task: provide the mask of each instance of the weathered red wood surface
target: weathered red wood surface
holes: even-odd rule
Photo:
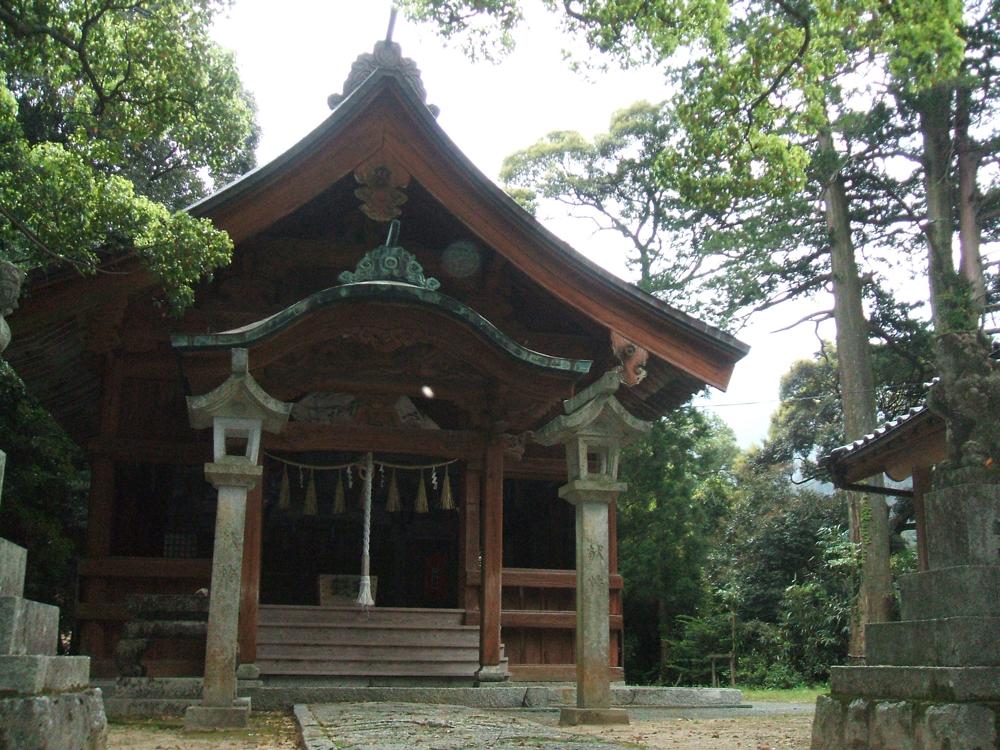
[[[262,536],[262,489],[259,483],[247,496],[244,539],[244,551],[242,565],[238,635],[239,640],[238,657],[240,663],[252,663],[256,660],[261,566]]]
[[[480,617],[480,661],[482,665],[496,666],[500,663],[501,593],[501,580],[503,541],[503,444],[500,435],[492,435],[487,442],[482,480],[482,552],[483,558]]]

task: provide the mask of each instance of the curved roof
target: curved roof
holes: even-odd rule
[[[725,389],[735,364],[750,349],[738,339],[675,309],[602,268],[553,235],[473,165],[449,139],[411,84],[396,69],[378,68],[340,102],[325,121],[285,153],[186,209],[194,215],[210,217],[239,243],[299,208],[375,153],[388,152],[475,234],[561,301],[620,334],[700,382]]]

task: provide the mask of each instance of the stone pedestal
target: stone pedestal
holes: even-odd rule
[[[57,607],[23,599],[27,551],[0,537],[0,750],[102,750],[106,745],[107,728],[101,691],[89,687],[89,657],[56,656],[59,633],[59,611]],[[0,479],[6,456],[0,450]]]
[[[262,467],[241,460],[206,464],[206,477],[218,489],[218,498],[207,633],[203,697],[201,705],[190,706],[185,713],[185,729],[194,730],[233,728],[247,726],[250,708],[249,702],[236,700],[238,626],[247,492],[256,485],[262,474]]]
[[[834,667],[831,671],[831,696],[818,699],[813,731],[812,750],[912,748],[916,750],[995,750],[1000,747],[1000,604],[1000,484],[982,481],[991,474],[967,473],[957,475],[958,484],[929,493],[925,499],[929,570],[905,576],[901,581],[901,621],[866,626],[867,667]]]

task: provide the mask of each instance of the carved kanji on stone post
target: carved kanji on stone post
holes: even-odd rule
[[[620,374],[613,370],[564,404],[565,414],[554,419],[535,435],[535,440],[544,445],[565,444],[569,482],[559,489],[560,496],[576,507],[576,601],[577,619],[575,643],[577,676],[577,707],[561,709],[561,724],[629,723],[625,710],[611,708],[609,653],[609,562],[608,507],[628,485],[617,481],[621,447],[647,433],[651,425],[630,415],[614,395],[620,384]]]
[[[246,726],[250,702],[236,699],[236,669],[240,591],[247,493],[260,481],[262,469],[257,462],[262,429],[279,433],[287,422],[292,405],[275,400],[262,390],[249,372],[247,349],[232,349],[232,373],[226,381],[209,393],[188,399],[189,419],[195,429],[213,428],[213,462],[205,465],[205,477],[218,489],[218,497],[206,645],[205,671],[202,704],[187,707],[184,728],[198,730]]]

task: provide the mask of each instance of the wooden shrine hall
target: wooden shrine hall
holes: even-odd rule
[[[206,588],[214,598],[213,550],[218,548],[217,491],[205,474],[220,459],[210,421],[192,427],[195,413],[226,384],[285,409],[280,429],[262,432],[255,462],[262,474],[246,494],[238,593],[238,662],[265,680],[324,679],[359,684],[438,680],[567,680],[575,678],[578,566],[597,560],[606,570],[604,617],[612,679],[622,679],[622,577],[618,575],[614,504],[619,444],[708,385],[724,389],[746,346],[607,273],[551,234],[465,158],[439,127],[414,64],[388,39],[357,60],[327,119],[288,152],[187,209],[228,232],[236,245],[231,264],[199,287],[194,305],[178,319],[165,314],[155,282],[132,256],[113,260],[116,273],[38,282],[11,321],[15,337],[6,355],[27,384],[88,455],[92,468],[85,558],[80,560],[75,649],[90,656],[95,677],[121,673],[121,642],[149,595],[189,597]],[[167,627],[135,656],[149,676],[201,675],[205,667],[205,640]],[[607,551],[579,529],[581,506],[601,504]],[[364,559],[373,606],[357,606]]]

